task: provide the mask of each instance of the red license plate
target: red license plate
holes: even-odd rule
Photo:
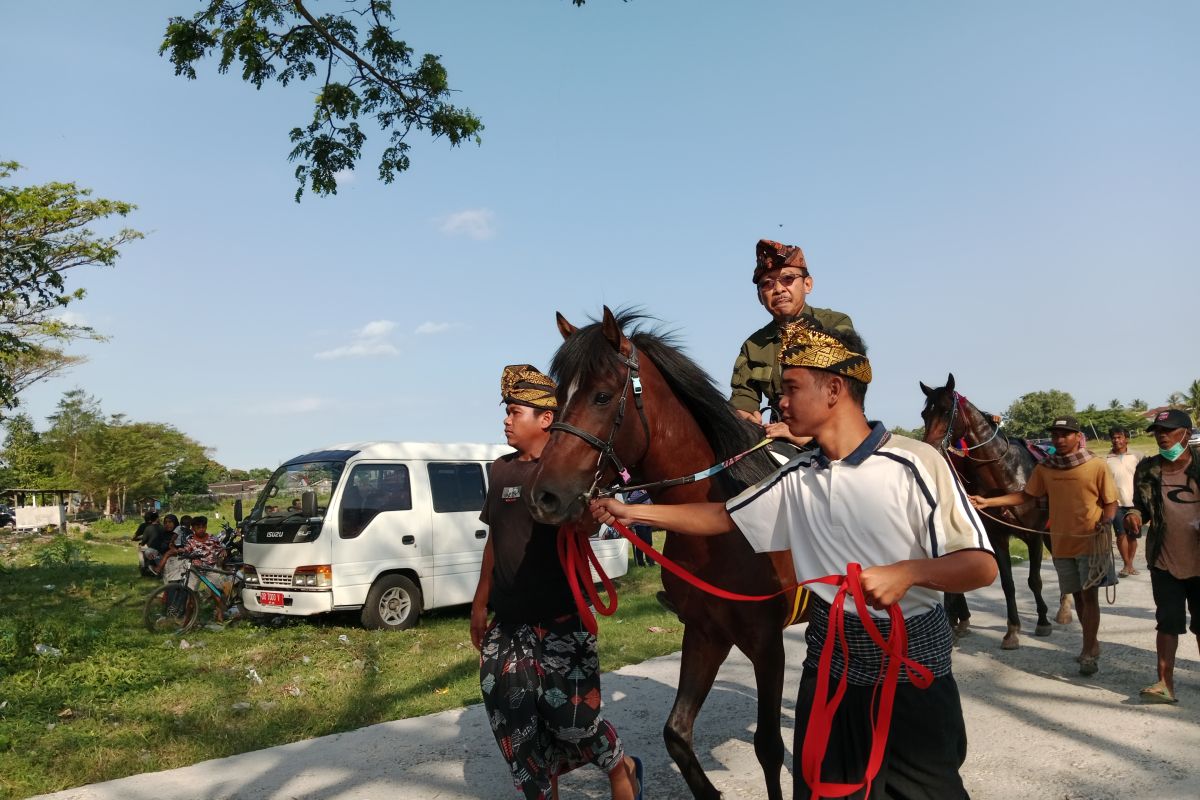
[[[277,592],[258,592],[257,597],[260,604],[266,606],[285,606],[284,594]]]

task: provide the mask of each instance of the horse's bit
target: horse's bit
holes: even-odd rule
[[[628,483],[631,477],[628,469],[616,454],[613,443],[623,421],[626,409],[627,398],[631,393],[646,435],[647,447],[649,443],[649,427],[643,407],[642,391],[636,347],[630,342],[631,351],[628,358],[618,351],[616,355],[619,361],[626,366],[627,371],[616,414],[606,442],[590,433],[568,423],[556,421],[551,424],[550,431],[561,430],[582,439],[599,452],[594,479],[585,499],[589,499],[596,495],[607,461],[612,463],[617,475],[624,483]]]

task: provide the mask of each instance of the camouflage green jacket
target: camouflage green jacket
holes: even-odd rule
[[[1135,470],[1134,481],[1134,509],[1131,513],[1137,514],[1141,518],[1143,526],[1149,525],[1149,529],[1143,528],[1146,538],[1146,552],[1147,564],[1153,568],[1161,549],[1163,538],[1162,523],[1163,517],[1161,472],[1165,459],[1158,455],[1141,459]],[[1190,446],[1191,462],[1184,470],[1190,482],[1195,488],[1191,491],[1200,494],[1200,446]]]
[[[737,409],[749,412],[759,411],[766,404],[776,409],[781,390],[781,374],[778,364],[778,355],[780,336],[777,322],[774,320],[755,332],[744,342],[735,363],[731,380],[732,394],[729,402]],[[853,324],[849,316],[838,311],[805,305],[800,315],[812,317],[827,329],[853,330]]]

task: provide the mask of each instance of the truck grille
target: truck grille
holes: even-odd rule
[[[282,587],[290,587],[292,584],[292,573],[259,571],[259,582],[261,586]]]

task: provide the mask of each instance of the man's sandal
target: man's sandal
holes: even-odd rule
[[[1178,703],[1178,699],[1169,691],[1163,681],[1159,681],[1141,690],[1139,694],[1140,698],[1143,702],[1155,704],[1173,704]]]

